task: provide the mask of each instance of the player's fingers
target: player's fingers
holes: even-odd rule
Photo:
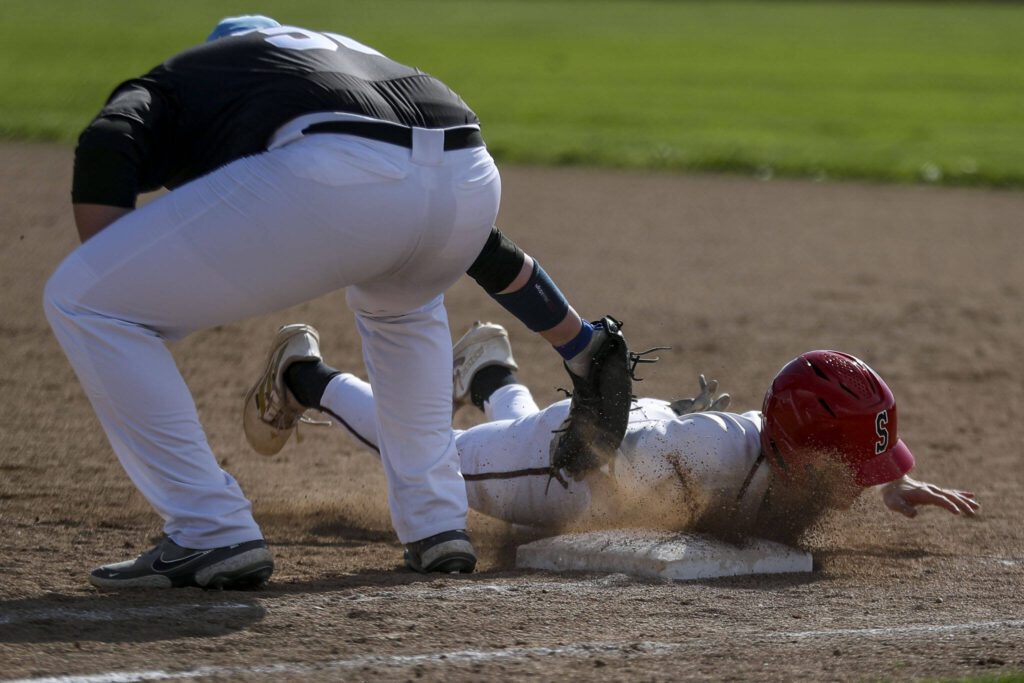
[[[960,514],[961,512],[960,508],[954,498],[950,496],[945,491],[939,490],[931,492],[935,500],[934,505],[944,508],[953,514]]]
[[[972,516],[976,510],[980,508],[980,504],[973,500],[973,493],[970,498],[966,495],[970,492],[956,490],[938,489],[938,493],[942,494],[945,498],[953,502],[957,507],[959,511]]]
[[[963,493],[955,490],[952,495],[962,511],[969,515],[974,515],[979,508],[980,510],[980,504],[976,501],[961,495]]]
[[[960,514],[959,506],[950,498],[946,496],[946,492],[934,485],[926,485],[919,490],[920,496],[915,502],[941,507],[947,510],[953,514]]]
[[[971,499],[975,499],[976,497],[975,493],[969,491],[955,490],[955,493],[963,497]]]

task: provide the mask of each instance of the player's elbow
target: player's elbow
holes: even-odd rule
[[[80,240],[84,242],[124,215],[128,213],[133,209],[117,206],[112,206],[100,204],[74,204],[74,217]]]

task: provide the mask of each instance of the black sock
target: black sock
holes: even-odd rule
[[[497,365],[492,365],[482,369],[475,374],[470,385],[470,397],[473,404],[483,411],[483,405],[497,389],[510,384],[519,383],[512,369]]]
[[[287,387],[301,404],[308,408],[318,409],[327,385],[334,376],[341,374],[339,370],[333,368],[320,361],[298,361],[289,365],[284,374],[284,380]]]

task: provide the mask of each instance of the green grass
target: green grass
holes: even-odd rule
[[[350,34],[395,58],[436,74],[464,96],[483,119],[488,144],[500,159],[518,162],[754,172],[767,175],[800,175],[1024,186],[1024,6],[981,2],[707,2],[564,0],[549,2],[522,0],[265,0],[250,2],[67,0],[0,0],[0,136],[72,141],[119,80],[141,73],[168,55],[202,39],[219,17],[258,10],[286,22]]]
[[[939,679],[943,683],[1024,683],[1024,673],[991,673],[961,678]]]

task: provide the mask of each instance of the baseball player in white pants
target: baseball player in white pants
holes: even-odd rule
[[[45,312],[128,476],[165,521],[166,539],[141,557],[95,569],[89,580],[101,588],[160,586],[246,587],[264,583],[273,571],[273,559],[239,484],[218,465],[202,430],[192,398],[165,344],[199,330],[288,307],[344,287],[355,315],[370,381],[376,389],[375,440],[382,453],[394,526],[418,571],[472,571],[476,559],[465,529],[468,507],[451,425],[451,341],[442,293],[465,272],[528,326],[553,344],[577,376],[587,373],[588,352],[602,334],[577,315],[541,267],[493,227],[500,198],[500,176],[484,144],[476,114],[443,83],[345,36],[286,26],[266,17],[246,16],[221,21],[206,43],[176,55],[144,76],[121,83],[78,141],[72,198],[82,245],[67,257],[46,284]],[[246,398],[246,434],[256,449],[273,454],[288,439],[301,415],[271,373]],[[315,339],[286,330],[276,341],[270,360],[311,358],[317,353]],[[137,209],[137,195],[164,186],[173,191]]]
[[[516,366],[505,329],[491,323],[477,324],[455,345],[454,398],[458,404],[471,401],[485,412],[488,422],[454,434],[470,505],[477,511],[514,524],[550,530],[568,526],[621,523],[624,515],[640,512],[628,521],[672,526],[683,520],[693,521],[695,502],[704,510],[727,511],[736,525],[751,533],[774,532],[763,525],[780,521],[769,512],[786,489],[805,489],[809,495],[798,498],[803,505],[823,500],[845,508],[865,488],[881,485],[883,503],[893,510],[913,518],[919,506],[939,506],[954,514],[974,515],[979,508],[973,493],[916,481],[907,476],[914,460],[896,433],[896,408],[890,391],[878,375],[856,358],[834,352],[812,352],[795,359],[777,375],[766,398],[765,412],[728,413],[728,394],[715,399],[716,382],[702,383],[699,397],[671,402],[648,398],[635,400],[626,436],[611,466],[578,480],[553,481],[549,465],[552,437],[568,414],[568,401],[559,401],[540,411],[527,388],[515,380]],[[369,384],[352,375],[334,370],[331,379],[314,393],[305,393],[299,381],[288,386],[303,396],[306,406],[327,413],[369,448],[378,449],[374,426],[374,395]],[[877,430],[879,414],[887,416],[884,444]],[[836,479],[826,460],[839,465],[844,476]],[[840,442],[826,443],[836,435],[837,423],[845,432]],[[867,432],[870,448],[862,448],[858,440]],[[830,478],[815,477],[818,468]],[[798,439],[810,449],[796,448]],[[821,416],[807,413],[815,406]]]

